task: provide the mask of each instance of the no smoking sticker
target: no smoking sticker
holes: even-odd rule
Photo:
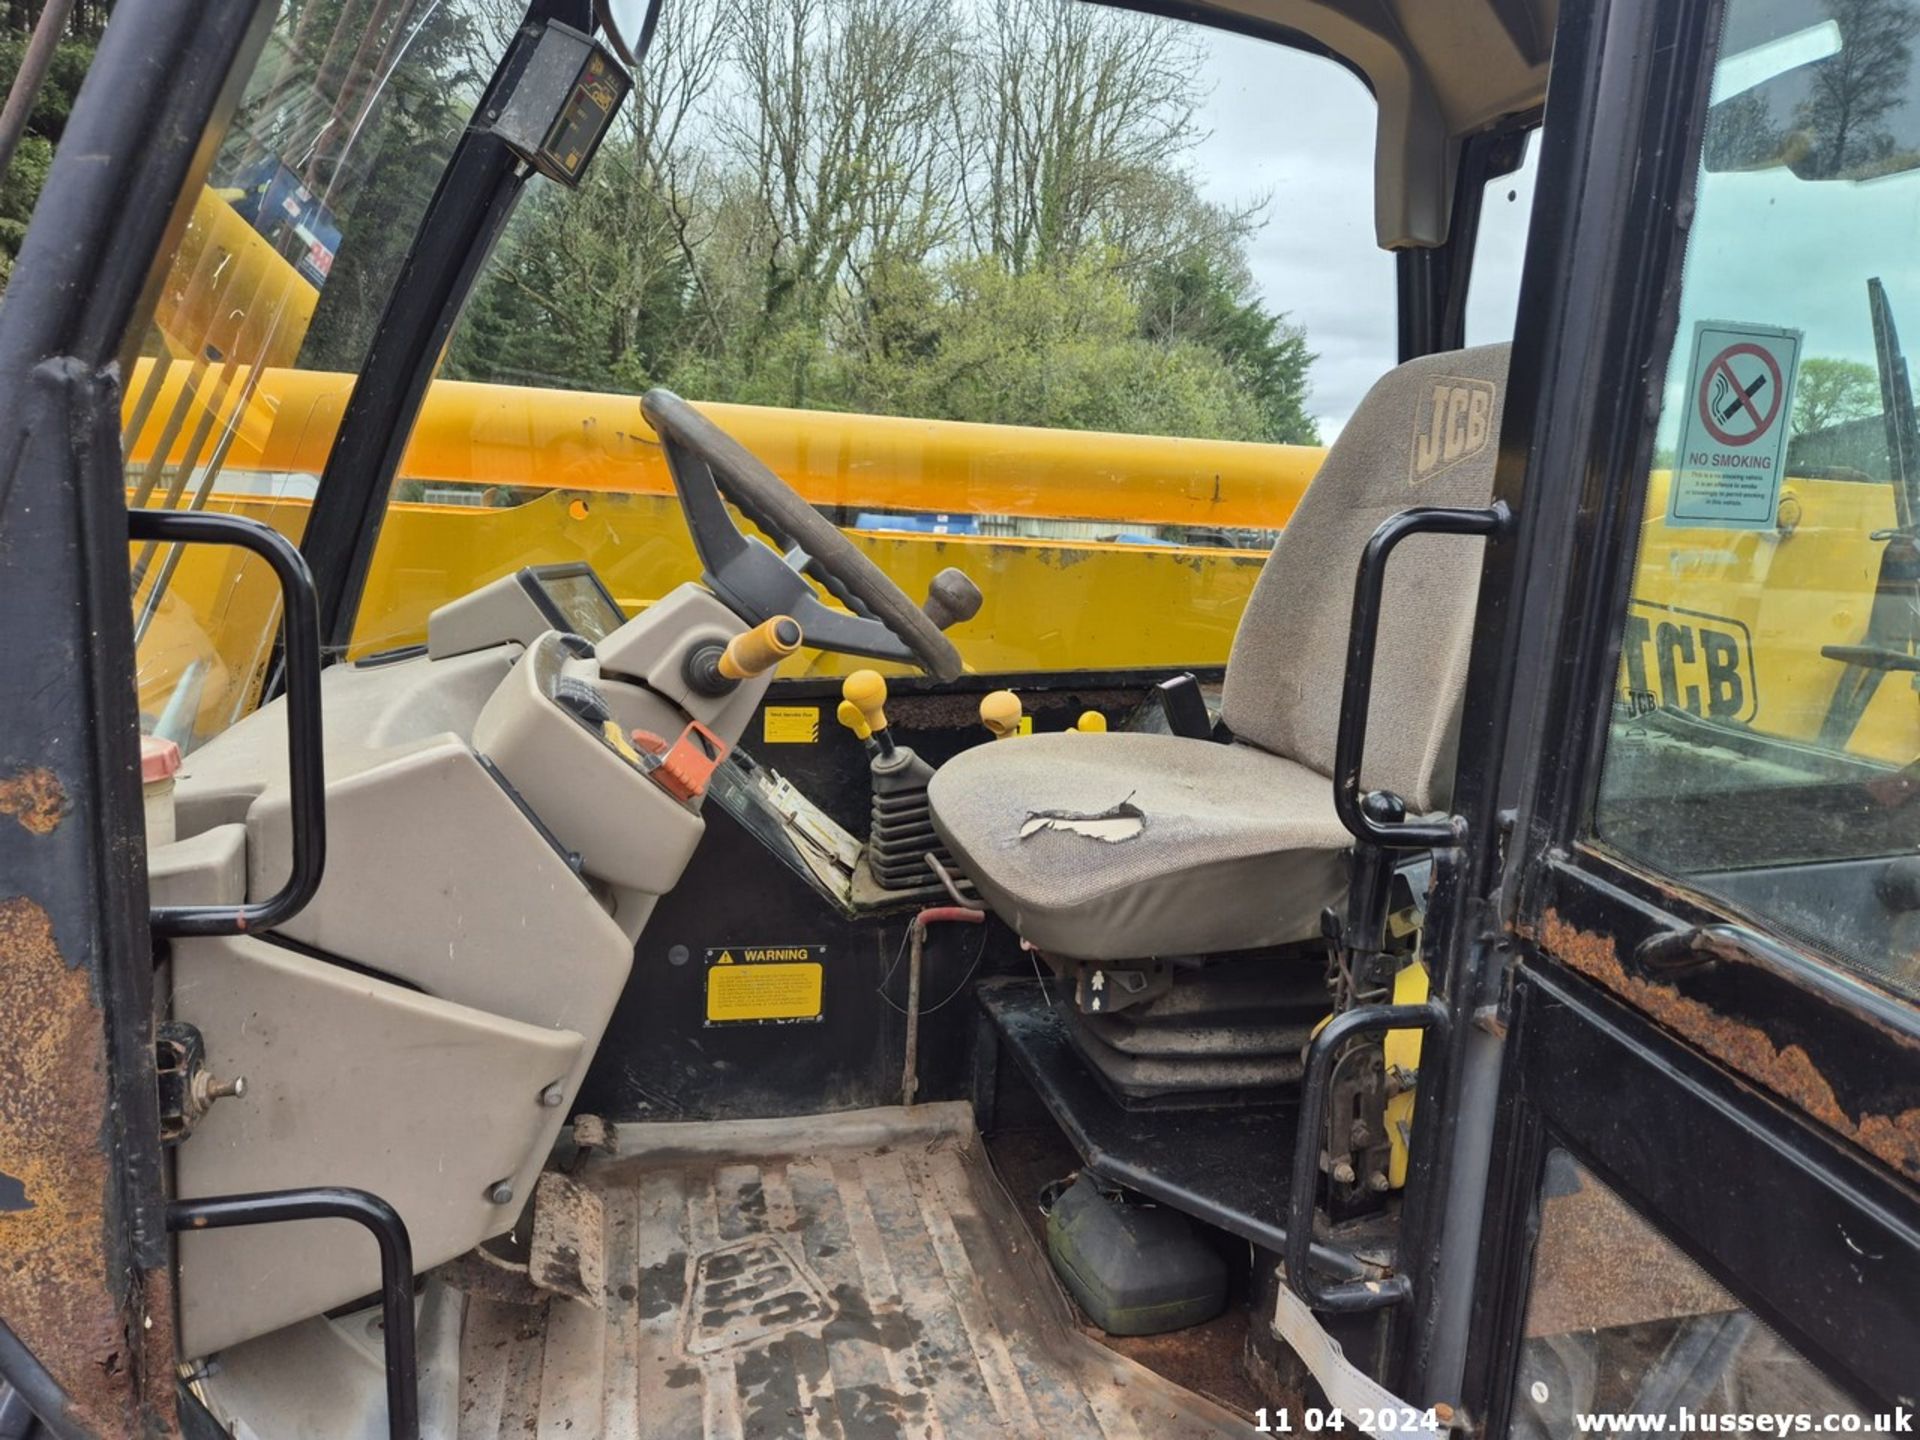
[[[1674,528],[1773,529],[1790,431],[1790,403],[1801,343],[1800,331],[1762,325],[1704,321],[1696,324],[1677,454],[1668,495],[1667,524]]]

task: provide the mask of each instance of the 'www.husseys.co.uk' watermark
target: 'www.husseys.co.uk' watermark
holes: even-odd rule
[[[1741,1412],[1682,1409],[1670,1414],[1621,1414],[1606,1412],[1576,1413],[1573,1417],[1577,1433],[1604,1436],[1643,1434],[1691,1435],[1702,1434],[1768,1436],[1856,1434],[1861,1435],[1915,1435],[1915,1412],[1907,1408],[1871,1415],[1855,1413]]]

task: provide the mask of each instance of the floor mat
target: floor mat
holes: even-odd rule
[[[559,1299],[535,1309],[471,1299],[462,1344],[461,1440],[535,1436],[846,1440],[991,1436],[1203,1440],[1256,1433],[1233,1416],[1100,1346],[1071,1326],[1065,1300],[985,1163],[964,1105],[789,1122],[623,1128],[620,1157],[596,1161],[577,1175],[605,1205],[605,1308]]]

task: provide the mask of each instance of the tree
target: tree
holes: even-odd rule
[[[1827,357],[1812,357],[1802,360],[1795,383],[1793,418],[1795,433],[1806,437],[1850,421],[1877,414],[1882,404],[1877,371],[1871,366],[1860,362]]]
[[[1202,245],[1242,240],[1259,206],[1240,214],[1199,205],[1181,167],[1202,136],[1195,117],[1205,92],[1200,80],[1205,53],[1189,27],[1050,0],[994,0],[975,44],[970,219],[974,247],[999,258],[1016,272],[1070,262],[1098,250],[1119,261],[1156,261]]]
[[[709,288],[731,312],[737,369],[754,376],[761,357],[789,362],[800,356],[773,341],[796,326],[822,331],[832,326],[874,268],[922,261],[954,234],[959,151],[948,120],[960,75],[959,18],[947,0],[735,0],[732,24],[736,101],[717,118],[726,165],[723,229],[734,253],[711,271]],[[778,391],[791,406],[810,403],[811,369],[787,365]]]
[[[1258,433],[1245,437],[1284,443],[1319,444],[1317,426],[1306,410],[1309,370],[1314,357],[1307,348],[1304,330],[1265,310],[1256,295],[1243,261],[1191,253],[1155,264],[1145,283],[1139,310],[1142,335],[1162,343],[1194,343],[1217,354],[1255,404],[1261,417]]]
[[[1703,164],[1708,171],[1753,169],[1777,162],[1782,155],[1784,135],[1773,119],[1771,106],[1763,90],[1757,89],[1736,95],[1711,108],[1703,148]]]
[[[1838,24],[1845,43],[1838,52],[1812,69],[1810,95],[1798,108],[1796,119],[1809,133],[1812,147],[1803,174],[1834,177],[1869,169],[1888,158],[1896,142],[1881,123],[1890,112],[1905,105],[1912,62],[1911,42],[1920,31],[1920,15],[1910,0],[1825,0],[1828,13]]]
[[[76,4],[28,118],[26,129],[4,176],[0,176],[0,290],[10,270],[75,98],[97,45],[111,5],[98,1]],[[8,6],[5,25],[0,27],[0,94],[5,92],[18,68],[40,7],[15,2]]]

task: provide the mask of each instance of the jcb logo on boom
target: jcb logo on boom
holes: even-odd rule
[[[1430,397],[1430,414],[1426,407],[1416,413],[1410,479],[1417,484],[1483,451],[1491,439],[1491,421],[1495,392],[1492,383],[1451,376],[1438,379]]]
[[[1680,709],[1708,718],[1749,721],[1757,710],[1757,688],[1753,670],[1750,631],[1738,620],[1636,600],[1632,602],[1623,638],[1621,684],[1628,707],[1638,714],[1661,708]]]

